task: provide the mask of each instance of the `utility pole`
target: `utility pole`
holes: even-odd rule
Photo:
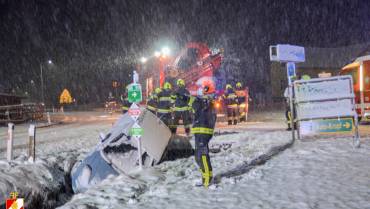
[[[44,88],[43,73],[43,67],[41,62],[40,64],[40,73],[41,87],[41,98],[43,105],[44,103]]]

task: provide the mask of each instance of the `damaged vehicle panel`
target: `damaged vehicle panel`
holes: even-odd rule
[[[111,175],[116,176],[120,174],[128,174],[138,168],[139,160],[137,146],[137,141],[130,138],[129,133],[131,128],[135,122],[128,114],[123,114],[113,126],[109,133],[105,137],[87,157],[81,162],[76,164],[72,171],[72,187],[75,193],[86,191],[90,187],[100,182]],[[172,160],[178,157],[187,157],[193,154],[193,149],[188,138],[179,136],[171,138],[171,133],[168,127],[162,121],[149,111],[142,109],[142,112],[137,122],[144,130],[141,140],[142,148],[142,160],[144,168],[155,165],[166,159]]]

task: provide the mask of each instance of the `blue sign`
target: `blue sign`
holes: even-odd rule
[[[295,63],[291,62],[289,62],[288,61],[287,66],[288,77],[295,77],[296,75],[296,70]]]

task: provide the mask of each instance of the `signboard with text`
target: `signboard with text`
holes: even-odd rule
[[[354,96],[352,82],[352,77],[347,75],[348,76],[339,76],[327,78],[318,78],[307,80],[299,80],[294,82],[295,105],[297,116],[297,120],[299,123],[299,135],[304,136],[333,133],[345,133],[343,132],[351,133],[356,127],[356,138],[358,138],[357,117],[355,110]],[[353,120],[354,117],[356,121]]]
[[[354,128],[354,123],[352,118],[343,118],[341,119],[322,119],[310,121],[304,121],[300,122],[300,133],[303,135],[312,135],[330,133],[352,133]]]

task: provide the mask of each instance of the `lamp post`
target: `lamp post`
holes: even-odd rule
[[[40,66],[40,72],[41,88],[41,99],[43,104],[45,104],[44,97],[44,87],[43,72],[43,64],[41,61]],[[48,60],[47,63],[51,65],[52,64],[54,63],[50,60]]]

